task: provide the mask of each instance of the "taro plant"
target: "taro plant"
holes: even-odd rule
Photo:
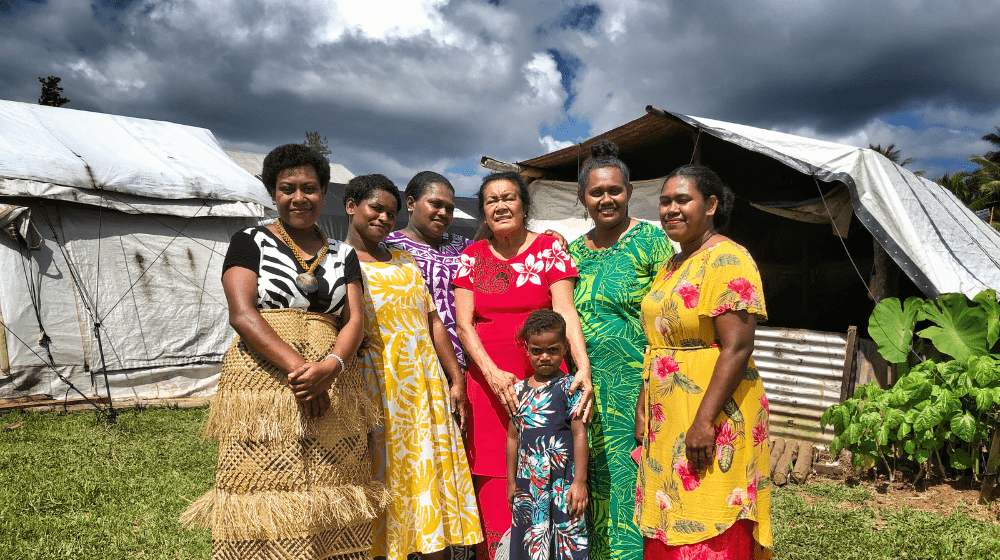
[[[943,294],[936,301],[911,298],[902,303],[896,298],[887,298],[877,304],[869,321],[869,333],[884,358],[895,365],[899,379],[891,389],[883,390],[874,382],[857,388],[853,397],[840,404],[831,406],[824,414],[820,423],[833,426],[835,436],[831,445],[831,453],[835,455],[842,449],[851,450],[854,466],[870,468],[882,463],[891,478],[894,470],[888,462],[908,461],[917,466],[917,480],[925,475],[933,463],[944,476],[946,466],[956,472],[971,471],[975,477],[983,477],[984,491],[995,482],[1000,452],[1000,436],[996,436],[1000,403],[1000,353],[995,353],[1000,335],[1000,309],[995,290],[986,290],[970,300],[961,294]],[[982,452],[993,437],[988,455]]]

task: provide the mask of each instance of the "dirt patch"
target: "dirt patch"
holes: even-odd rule
[[[809,482],[832,482],[865,489],[874,497],[864,503],[844,501],[835,505],[841,510],[855,510],[866,507],[876,509],[876,518],[873,528],[880,529],[886,527],[885,518],[880,512],[901,510],[905,508],[946,516],[959,509],[975,519],[1000,525],[1000,497],[988,505],[979,504],[980,483],[969,477],[951,480],[930,478],[922,480],[916,486],[901,472],[894,473],[895,480],[891,482],[884,476],[865,476],[857,479],[850,465],[851,461],[849,453],[843,452],[834,460],[826,449],[816,448],[814,452],[814,469],[809,478]],[[826,499],[801,492],[800,496],[807,503],[815,503]],[[995,490],[993,494],[997,497],[1000,493]]]

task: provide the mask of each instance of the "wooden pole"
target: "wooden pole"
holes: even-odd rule
[[[796,483],[800,484],[804,484],[807,480],[812,468],[813,450],[811,442],[802,441],[799,445],[798,452],[798,457],[791,474],[791,480]]]
[[[4,326],[2,311],[0,309],[0,374],[10,376],[10,368],[8,351],[6,343],[6,329]]]
[[[799,448],[799,442],[792,440],[786,441],[785,449],[782,455],[778,460],[777,465],[772,475],[772,479],[777,486],[781,486],[787,483],[789,470],[794,462],[797,456]]]
[[[894,297],[898,295],[899,268],[876,238],[873,237],[874,260],[875,276],[871,290],[871,295],[876,303],[887,297]]]
[[[988,457],[979,499],[981,504],[988,504],[992,499],[992,493],[998,479],[998,467],[1000,467],[1000,428],[995,428]]]

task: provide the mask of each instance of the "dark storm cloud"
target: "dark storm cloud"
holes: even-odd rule
[[[591,122],[593,135],[641,116],[646,103],[683,113],[836,139],[895,143],[922,157],[957,157],[957,150],[978,149],[976,143],[1000,115],[1000,43],[994,37],[1000,2],[841,1],[581,2],[510,0],[424,0],[424,10],[397,15],[420,3],[404,3],[360,12],[371,21],[344,21],[346,4],[321,1],[100,0],[93,2],[54,0],[47,2],[0,2],[0,98],[34,103],[39,93],[38,76],[59,75],[71,108],[165,120],[208,128],[228,147],[262,152],[316,130],[329,139],[333,158],[355,172],[384,172],[400,183],[418,169],[466,169],[485,154],[511,161],[532,157],[570,137],[539,139],[567,123]],[[930,132],[886,125],[884,120],[897,113],[911,114],[926,126],[942,126]],[[380,19],[395,22],[387,29],[377,27]]]

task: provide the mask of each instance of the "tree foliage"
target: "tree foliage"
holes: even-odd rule
[[[942,476],[948,467],[956,474],[969,470],[976,476],[988,474],[997,457],[987,458],[983,452],[1000,420],[1000,356],[997,345],[1000,334],[1000,304],[995,290],[985,290],[970,301],[964,294],[942,294],[936,301],[910,297],[903,305],[896,298],[886,298],[876,306],[869,323],[869,332],[884,358],[896,365],[900,378],[890,390],[884,390],[874,382],[857,388],[852,399],[828,408],[820,422],[823,426],[832,425],[835,435],[830,447],[832,455],[843,448],[852,451],[854,466],[870,468],[881,462],[891,474],[901,461],[918,466],[920,473],[927,473],[933,457]],[[932,344],[933,359],[922,359],[913,349],[914,330],[917,336]],[[915,329],[921,321],[930,325],[920,330]]]
[[[893,143],[883,147],[879,144],[869,144],[869,148],[883,155],[892,162],[904,167],[917,161],[917,158],[907,158],[904,160],[900,161],[900,150],[895,149],[895,144]],[[922,176],[926,171],[910,171],[917,176]]]
[[[325,157],[331,153],[328,147],[328,142],[325,136],[321,137],[318,131],[313,132],[306,132],[306,140],[303,145],[317,150],[322,155]]]
[[[38,81],[42,84],[40,96],[38,100],[38,104],[47,106],[60,107],[71,101],[67,98],[61,96],[63,89],[59,84],[62,78],[51,75],[45,78],[38,77]]]

